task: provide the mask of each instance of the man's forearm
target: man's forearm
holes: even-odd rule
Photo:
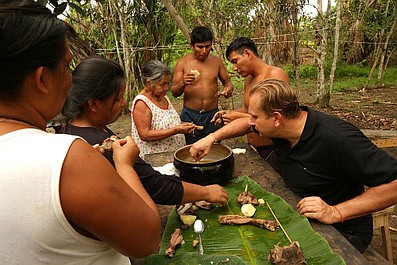
[[[249,118],[243,117],[244,118],[239,118],[229,123],[218,130],[212,133],[213,137],[218,141],[245,135],[246,134],[250,131]]]
[[[184,90],[186,86],[186,84],[185,84],[183,79],[182,78],[179,82],[172,86],[172,94],[174,97],[178,97],[183,94]]]
[[[369,189],[359,196],[345,202],[338,204],[337,207],[343,217],[344,220],[355,218],[381,210],[386,208],[397,203],[397,180],[392,181],[392,182],[378,186],[369,188]]]

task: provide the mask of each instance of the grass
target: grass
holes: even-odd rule
[[[335,75],[333,87],[333,91],[338,92],[344,91],[349,89],[358,90],[364,87],[371,69],[370,66],[352,65],[348,65],[344,64],[339,66],[338,66],[335,72]],[[300,85],[305,86],[315,86],[317,75],[317,67],[312,65],[302,65],[299,70],[300,78]],[[381,85],[392,86],[397,86],[397,67],[395,66],[393,67],[388,67],[384,75]],[[369,83],[370,86],[375,86],[380,84],[377,84],[378,69],[375,69],[372,77]],[[292,66],[286,66],[285,69],[289,75],[291,81],[293,75]],[[326,82],[329,83],[329,77],[330,67],[327,66],[325,72],[326,78]]]

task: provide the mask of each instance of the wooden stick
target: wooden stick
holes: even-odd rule
[[[247,192],[248,188],[248,184],[246,184],[245,189],[244,191]]]
[[[288,235],[286,231],[283,227],[281,223],[280,223],[278,219],[274,213],[268,202],[266,200],[266,204],[273,216],[279,225],[283,232],[286,236],[290,243],[294,242],[291,239]]]

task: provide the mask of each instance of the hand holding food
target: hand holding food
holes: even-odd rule
[[[118,163],[126,163],[130,165],[134,165],[137,157],[138,157],[140,151],[135,142],[132,138],[131,136],[127,136],[126,138],[118,140],[114,140],[112,146],[113,155],[113,159],[116,165],[116,169]]]
[[[185,85],[189,85],[193,84],[196,79],[200,76],[200,74],[198,70],[193,70],[195,69],[191,70],[191,72],[185,75],[184,74],[183,80],[183,84]]]
[[[193,130],[195,129],[196,125],[190,122],[183,122],[181,123],[175,127],[178,133],[182,133],[184,134],[189,133]]]
[[[210,185],[206,186],[205,187],[208,192],[208,196],[207,201],[218,204],[222,205],[226,205],[229,196],[227,192],[222,186],[215,184],[214,185]]]
[[[193,70],[192,68],[191,73],[194,74],[195,78],[198,78],[200,76],[200,72],[198,70],[194,69]]]

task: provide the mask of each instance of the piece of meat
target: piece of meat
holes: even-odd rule
[[[210,210],[212,208],[212,204],[208,202],[203,200],[204,201],[199,201],[195,202],[195,205],[200,208],[206,210]]]
[[[274,248],[270,250],[270,253],[268,259],[272,264],[281,265],[306,265],[307,263],[299,246],[299,242],[292,242],[289,246],[281,247],[277,245],[274,245]]]
[[[277,222],[273,220],[266,220],[254,218],[249,218],[244,216],[234,215],[221,215],[218,217],[218,221],[222,224],[234,225],[238,225],[249,224],[261,227],[273,232],[274,232],[277,227],[279,226]]]
[[[195,238],[192,243],[193,248],[195,248],[199,243],[199,239],[197,238]]]
[[[112,145],[115,140],[120,139],[117,136],[113,135],[109,138],[105,139],[100,147],[101,147],[105,150],[110,150]]]
[[[240,193],[237,199],[237,202],[241,204],[247,204],[249,203],[253,205],[258,205],[258,200],[253,194],[248,191],[243,191],[245,192]]]
[[[183,240],[183,236],[180,229],[178,228],[177,227],[171,237],[170,241],[165,251],[166,255],[170,257],[172,257],[174,256],[177,245],[181,244],[181,243]]]

